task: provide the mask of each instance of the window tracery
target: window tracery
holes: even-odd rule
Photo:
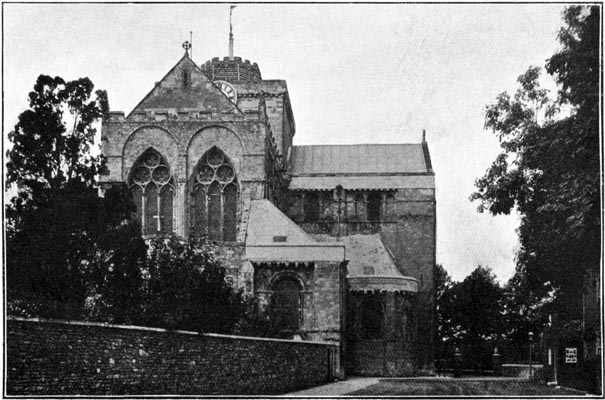
[[[174,181],[171,170],[164,158],[155,149],[149,149],[140,156],[133,166],[129,181],[129,186],[135,203],[137,207],[136,217],[141,223],[143,234],[146,235],[171,232],[173,227],[173,200],[175,188]]]
[[[236,241],[238,183],[234,168],[228,159],[220,149],[213,147],[203,155],[194,172],[192,180],[192,189],[191,234],[199,236],[207,233],[210,240],[223,241]]]

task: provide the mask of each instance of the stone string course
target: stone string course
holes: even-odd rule
[[[6,365],[5,395],[206,395],[279,394],[323,384],[330,380],[330,354],[337,349],[333,344],[207,334],[159,329],[61,321],[48,321],[14,318],[9,317],[6,323]]]

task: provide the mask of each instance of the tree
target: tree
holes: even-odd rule
[[[118,270],[132,267],[127,258],[144,255],[143,244],[128,221],[134,205],[123,189],[116,188],[108,191],[105,197],[99,196],[96,180],[98,174],[106,172],[103,157],[91,155],[95,132],[94,123],[104,116],[108,110],[107,95],[102,90],[92,94],[94,86],[88,78],[65,82],[62,78],[40,75],[29,96],[30,108],[21,114],[13,131],[8,136],[13,145],[7,153],[7,187],[16,188],[17,193],[7,208],[7,288],[10,311],[26,315],[68,318],[89,318],[87,304],[96,297],[104,284],[107,270],[100,273],[102,268]],[[124,258],[126,249],[116,251],[110,243],[132,243],[132,254]],[[125,265],[117,265],[120,259]]]
[[[453,289],[454,285],[449,274],[441,264],[436,264],[434,268],[433,277],[434,281],[436,310],[435,311],[435,342],[437,347],[436,354],[438,359],[446,359],[450,357],[453,350],[454,328],[452,324],[453,300],[454,302]]]
[[[19,190],[19,196],[15,199],[16,205],[23,206],[27,199],[41,201],[39,191],[52,191],[61,189],[71,182],[80,182],[88,186],[94,185],[96,175],[105,171],[104,159],[90,155],[91,147],[94,143],[95,130],[93,123],[103,117],[109,110],[106,92],[97,90],[93,99],[91,96],[94,86],[88,78],[65,82],[62,78],[40,75],[29,96],[30,108],[22,113],[13,131],[8,136],[13,146],[7,153],[7,185],[16,184]]]
[[[144,267],[146,281],[144,285],[143,312],[141,322],[147,325],[171,329],[179,329],[220,333],[232,333],[247,308],[240,292],[235,292],[226,274],[224,265],[216,255],[213,246],[204,238],[200,239],[192,238],[185,242],[173,235],[156,237],[150,244],[151,250]]]
[[[513,97],[506,93],[499,94],[495,104],[487,106],[485,112],[485,127],[495,132],[503,150],[483,177],[476,181],[477,192],[471,194],[471,200],[480,200],[479,212],[488,211],[493,214],[509,214],[515,207],[521,217],[519,236],[521,248],[517,256],[517,278],[531,294],[525,299],[552,299],[551,306],[568,318],[580,316],[582,280],[585,271],[591,268],[598,268],[600,255],[600,196],[598,107],[601,90],[599,86],[599,55],[600,9],[596,6],[571,6],[564,11],[565,24],[558,36],[563,48],[549,59],[545,67],[561,87],[556,98],[539,85],[541,68],[532,67],[518,79],[520,87]]]
[[[499,345],[503,338],[504,330],[503,318],[504,314],[504,294],[491,270],[487,267],[478,266],[474,271],[461,282],[451,282],[448,275],[439,265],[436,269],[438,278],[436,279],[437,323],[438,340],[439,346],[438,351],[441,358],[451,358],[454,348],[458,347],[462,352],[466,368],[481,369],[489,369],[491,365],[491,356],[494,347]]]

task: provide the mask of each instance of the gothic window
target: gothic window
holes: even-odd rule
[[[379,340],[383,338],[384,322],[384,312],[382,304],[377,299],[369,298],[364,301],[361,305],[361,322],[363,339],[368,340]]]
[[[149,149],[140,156],[133,166],[129,181],[129,186],[137,209],[136,216],[137,220],[141,222],[143,234],[146,235],[172,232],[173,214],[174,179],[169,166],[163,157],[155,150]]]
[[[280,330],[296,331],[300,329],[302,310],[302,288],[297,279],[292,276],[284,276],[275,282],[272,287],[273,293],[271,300],[271,313],[274,325]]]
[[[367,220],[373,222],[379,221],[380,219],[381,211],[380,213],[382,203],[381,194],[378,192],[371,192],[368,197],[367,208]]]
[[[235,241],[237,228],[237,210],[238,184],[234,168],[222,151],[214,146],[201,159],[193,174],[191,196],[190,219],[191,234],[199,237],[206,233],[211,240],[220,241]]]
[[[313,192],[307,192],[304,197],[304,212],[305,222],[317,222],[319,219],[319,208],[320,210],[319,201],[319,197],[317,193]]]

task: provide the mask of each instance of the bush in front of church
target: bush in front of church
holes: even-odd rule
[[[245,303],[242,294],[234,290],[221,260],[217,257],[214,247],[204,238],[194,238],[184,241],[174,235],[158,236],[151,241],[149,253],[143,267],[143,288],[140,324],[171,329],[190,330],[199,332],[232,333],[246,310]]]

